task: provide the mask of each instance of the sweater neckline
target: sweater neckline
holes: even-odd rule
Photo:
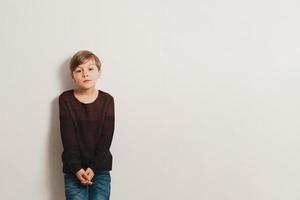
[[[76,97],[74,93],[74,89],[72,89],[71,92],[72,97],[76,100],[74,101],[76,101],[81,104],[86,105],[90,105],[94,103],[99,99],[100,95],[100,90],[97,90],[98,92],[97,96],[94,101],[90,102],[91,103],[86,103],[82,102],[78,99]]]

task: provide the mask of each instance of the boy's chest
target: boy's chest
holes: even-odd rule
[[[100,121],[104,120],[105,113],[105,109],[104,105],[100,103],[97,103],[92,105],[88,105],[78,104],[70,105],[70,111],[73,118],[79,120],[97,121],[101,120]]]

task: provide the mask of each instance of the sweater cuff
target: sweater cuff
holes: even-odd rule
[[[95,165],[93,164],[88,167],[91,168],[94,173],[95,175],[97,170]]]
[[[77,172],[81,169],[83,168],[80,166],[74,166],[71,170],[71,171],[75,176]]]

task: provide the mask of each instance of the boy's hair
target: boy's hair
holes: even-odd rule
[[[101,63],[99,59],[96,55],[91,52],[87,50],[81,50],[77,52],[76,52],[71,59],[69,67],[70,67],[71,74],[72,72],[80,65],[91,59],[94,59],[99,72],[101,69]]]

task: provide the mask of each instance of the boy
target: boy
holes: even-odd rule
[[[64,177],[66,200],[109,200],[111,179],[110,172],[112,169],[112,155],[110,149],[114,131],[114,98],[108,93],[95,88],[96,83],[100,76],[101,67],[101,63],[98,57],[89,51],[83,50],[76,53],[72,58],[70,62],[70,66],[71,76],[75,84],[76,89],[69,90],[65,91],[59,95],[59,111],[60,129],[63,148],[62,156]]]

